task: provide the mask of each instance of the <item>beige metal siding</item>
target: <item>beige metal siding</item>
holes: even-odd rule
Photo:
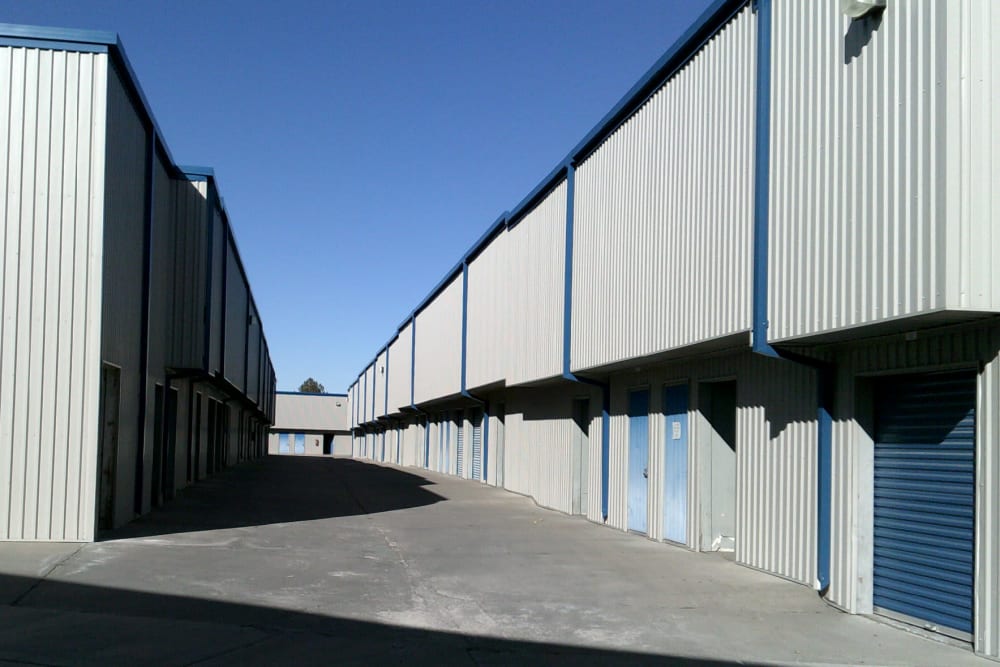
[[[572,370],[583,370],[631,358],[641,357],[748,330],[751,322],[751,250],[756,16],[747,7],[705,45],[699,53],[577,168],[575,181],[572,313]]]
[[[348,431],[350,427],[349,407],[347,397],[318,394],[287,394],[283,393],[276,396],[276,414],[273,429],[284,431]]]
[[[374,421],[374,404],[375,378],[374,365],[369,365],[364,374],[363,381],[362,402],[363,400],[362,411],[362,422],[367,423]]]
[[[140,376],[142,346],[144,237],[145,221],[144,206],[146,194],[145,175],[148,141],[148,133],[117,72],[109,66],[107,113],[107,160],[106,164],[102,320],[102,361],[113,364],[121,369],[121,395],[115,492],[115,526],[134,517],[133,500],[136,464],[143,436],[138,423],[140,386],[147,380]],[[151,460],[147,458],[146,478],[151,470]],[[149,484],[144,482],[144,489],[149,489]]]
[[[0,183],[5,184],[1,206],[4,220],[0,242],[0,471],[0,540],[92,540],[94,533],[98,398],[100,372],[107,56],[0,46],[0,88],[7,98],[0,106]]]
[[[1000,6],[993,0],[961,0],[957,2],[940,3],[947,10],[948,42],[944,49],[947,62],[944,90],[946,126],[932,125],[930,131],[944,134],[948,143],[944,173],[947,202],[946,259],[947,287],[946,302],[947,308],[1000,311],[1000,277],[996,260],[1000,253],[1000,125],[996,111],[1000,102]]]
[[[996,140],[974,149],[961,118],[985,130],[991,121],[987,111],[970,108],[970,92],[978,89],[977,101],[988,106],[982,87],[970,82],[961,62],[969,57],[968,45],[956,32],[956,19],[970,4],[924,0],[896,3],[878,18],[849,23],[839,10],[839,3],[778,0],[774,3],[772,84],[769,339],[780,340],[918,314],[942,308],[997,304],[995,295],[970,296],[969,272],[991,270],[971,267],[975,259],[981,268],[1000,241],[974,237],[997,220],[997,213],[976,212],[980,220],[973,223],[968,209],[990,201],[989,168],[973,177],[969,168],[985,166],[990,151],[997,155]],[[985,64],[984,39],[974,57]],[[997,282],[981,275],[980,284]]]
[[[416,316],[415,343],[415,360],[414,399],[417,404],[459,393],[461,388],[461,356],[462,280],[460,275],[454,279]]]
[[[412,332],[412,327],[408,323],[399,333],[397,339],[392,342],[389,348],[390,367],[388,385],[389,412],[394,413],[405,407],[409,407],[411,402]]]
[[[245,389],[247,319],[249,302],[247,285],[240,271],[234,246],[230,242],[227,246],[228,257],[226,267],[227,280],[226,285],[225,345],[224,376],[241,391]]]
[[[193,182],[177,178],[171,184],[175,215],[175,240],[176,246],[174,284],[174,316],[175,324],[172,334],[172,345],[169,355],[172,365],[178,368],[199,368],[203,365],[204,343],[204,330],[205,286],[207,278],[206,264],[208,232],[206,227],[207,205],[207,181]]]
[[[209,335],[210,354],[209,352],[210,371],[217,372],[221,370],[222,360],[222,324],[226,315],[223,309],[223,283],[224,259],[228,251],[225,239],[224,224],[221,213],[217,207],[213,206],[210,218],[212,227],[211,231],[212,237],[211,244],[212,254],[211,277],[211,323]]]
[[[511,316],[509,300],[512,274],[507,249],[509,235],[502,231],[469,265],[468,273],[467,322],[467,365],[466,374],[467,388],[471,390],[486,385],[505,381],[508,369],[508,360],[512,351],[509,335]]]
[[[506,275],[509,286],[509,310],[507,326],[507,385],[520,384],[561,375],[563,362],[563,323],[565,280],[565,265],[566,183],[562,182],[516,225],[507,232],[507,260]]]
[[[376,417],[384,417],[386,414],[386,402],[388,386],[387,377],[388,372],[387,367],[387,356],[385,350],[377,356],[375,366],[375,404],[374,408]]]

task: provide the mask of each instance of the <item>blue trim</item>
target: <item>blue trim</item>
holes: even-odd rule
[[[202,166],[182,165],[178,165],[178,169],[191,180],[193,180],[198,177],[202,177],[204,179],[211,178],[215,178],[215,172],[212,167]]]
[[[757,28],[756,103],[754,197],[753,222],[752,351],[765,357],[783,359],[811,367],[817,371],[818,400],[817,405],[817,581],[822,592],[829,587],[830,565],[832,482],[832,416],[835,379],[832,364],[793,353],[775,349],[768,341],[769,279],[769,215],[771,92],[772,20],[772,0],[756,0]]]
[[[275,391],[274,393],[278,395],[292,395],[307,396],[330,397],[340,397],[344,398],[348,397],[348,394],[334,393],[301,392],[297,391]]]
[[[41,40],[62,42],[76,44],[99,44],[109,46],[117,46],[119,42],[118,35],[113,32],[42,26],[0,23],[0,37],[18,37],[33,40]]]
[[[602,472],[601,479],[601,504],[603,521],[607,521],[609,514],[609,488],[610,384],[576,376],[571,371],[572,313],[572,279],[574,227],[575,171],[574,163],[568,162],[564,167],[567,184],[564,267],[563,359],[563,379],[573,382],[598,387],[602,395],[602,428],[601,451]]]
[[[80,52],[82,53],[105,54],[109,52],[108,46],[100,44],[88,44],[63,41],[28,39],[12,37],[4,37],[0,36],[0,46],[43,49]]]

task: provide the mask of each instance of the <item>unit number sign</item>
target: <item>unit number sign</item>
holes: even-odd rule
[[[681,439],[681,423],[678,421],[672,421],[672,439],[677,440]]]

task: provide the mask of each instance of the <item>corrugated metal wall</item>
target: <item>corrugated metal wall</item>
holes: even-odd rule
[[[144,202],[146,193],[145,180],[148,134],[114,67],[109,67],[107,91],[107,163],[105,187],[105,204],[102,321],[102,361],[121,368],[118,444],[116,471],[114,524],[118,525],[134,516],[133,496],[135,484],[136,462],[142,438],[138,421],[140,405],[140,388],[145,379],[140,376],[141,366],[143,307],[143,238],[145,226]]]
[[[211,309],[212,317],[210,331],[210,338],[209,367],[211,372],[219,372],[222,367],[222,323],[226,315],[223,308],[223,298],[224,262],[228,252],[228,245],[225,240],[224,224],[221,213],[218,207],[213,205],[209,216],[212,228],[212,238],[210,242],[212,251],[211,280]]]
[[[507,327],[507,385],[515,385],[561,375],[563,362],[563,325],[565,273],[566,184],[564,180],[515,226],[507,232],[507,257],[506,276],[509,287],[508,297],[510,308]]]
[[[976,627],[975,636],[976,650],[994,658],[1000,657],[1000,599],[997,594],[1000,589],[1000,533],[1000,454],[996,446],[1000,441],[1000,356],[994,354],[984,366],[979,382],[977,410],[977,453],[976,464],[979,492],[976,505],[977,530],[976,573]],[[995,351],[1000,349],[1000,341],[990,346]]]
[[[374,410],[373,412],[375,383],[374,376],[374,364],[367,366],[362,378],[362,392],[361,423],[368,423],[374,421]]]
[[[506,380],[511,349],[508,331],[511,327],[512,314],[509,300],[512,277],[507,249],[508,235],[503,231],[469,264],[468,273],[467,320],[467,362],[466,375],[467,387],[471,390],[486,385]]]
[[[255,306],[251,302],[249,322],[247,329],[247,341],[246,396],[256,403],[259,391],[260,369],[260,352],[262,332],[260,318]]]
[[[321,394],[293,394],[281,393],[276,396],[276,413],[273,429],[287,431],[349,431],[350,425],[347,397]]]
[[[387,370],[387,359],[386,352],[384,351],[377,356],[375,366],[375,413],[376,417],[383,417],[387,415],[386,406],[386,402],[388,387],[388,372],[391,368]]]
[[[684,382],[690,387],[689,418],[688,497],[687,545],[695,549],[702,543],[702,495],[706,491],[699,477],[703,465],[698,454],[709,427],[699,411],[699,388],[706,381],[735,379],[737,384],[736,561],[810,585],[815,580],[816,504],[816,390],[814,372],[789,362],[765,359],[746,352],[687,362],[677,362],[652,371],[617,375],[612,378],[612,418],[609,487],[609,524],[624,531],[627,525],[628,436],[627,400],[630,387],[649,386],[651,407],[648,510],[650,537],[663,540],[662,521],[664,423],[661,406],[663,385]]]
[[[583,370],[625,359],[640,357],[750,329],[751,248],[756,16],[747,7],[707,44],[692,60],[576,169],[573,267],[572,370]]]
[[[460,276],[452,281],[416,317],[414,399],[417,404],[459,393],[461,388],[462,308],[462,281]]]
[[[246,360],[246,341],[249,301],[247,286],[239,267],[235,248],[231,241],[227,246],[226,283],[225,346],[224,374],[226,379],[242,391],[245,386]]]
[[[204,321],[207,244],[206,218],[207,214],[207,181],[193,182],[178,178],[171,183],[175,209],[175,239],[177,254],[176,270],[174,280],[175,326],[172,332],[172,344],[169,357],[177,368],[197,368],[202,366],[204,347]]]
[[[91,540],[94,533],[94,523],[101,338],[102,251],[104,206],[107,55],[0,47],[0,88],[8,97],[0,107],[0,183],[5,183],[3,207],[5,225],[0,238],[0,278],[0,482],[0,540]]]
[[[411,396],[412,340],[412,327],[408,324],[400,330],[397,338],[389,345],[389,353],[390,365],[388,381],[388,387],[389,411],[394,413],[405,407],[409,407]]]
[[[896,3],[879,17],[848,23],[836,2],[774,1],[773,18],[770,227],[769,339],[779,340],[925,312],[951,305],[946,303],[946,256],[959,238],[954,197],[970,194],[942,189],[952,167],[965,174],[948,149],[958,118],[952,118],[953,105],[962,104],[965,75],[955,70],[963,46],[954,39],[954,14],[964,3],[921,1]],[[960,242],[969,244],[968,228]]]

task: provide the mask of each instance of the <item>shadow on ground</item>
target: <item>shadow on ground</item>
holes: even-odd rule
[[[10,605],[0,606],[0,661],[52,664],[312,664],[505,665],[713,665],[736,664],[670,655],[655,655],[540,642],[502,639],[411,628],[268,607],[11,576],[0,574],[0,590],[24,590]]]
[[[100,534],[101,541],[189,532],[306,521],[384,512],[429,505],[446,499],[426,488],[434,483],[425,478],[396,469],[371,465],[349,459],[311,457],[269,456],[261,460],[232,467],[179,492],[173,500],[121,528]]]

